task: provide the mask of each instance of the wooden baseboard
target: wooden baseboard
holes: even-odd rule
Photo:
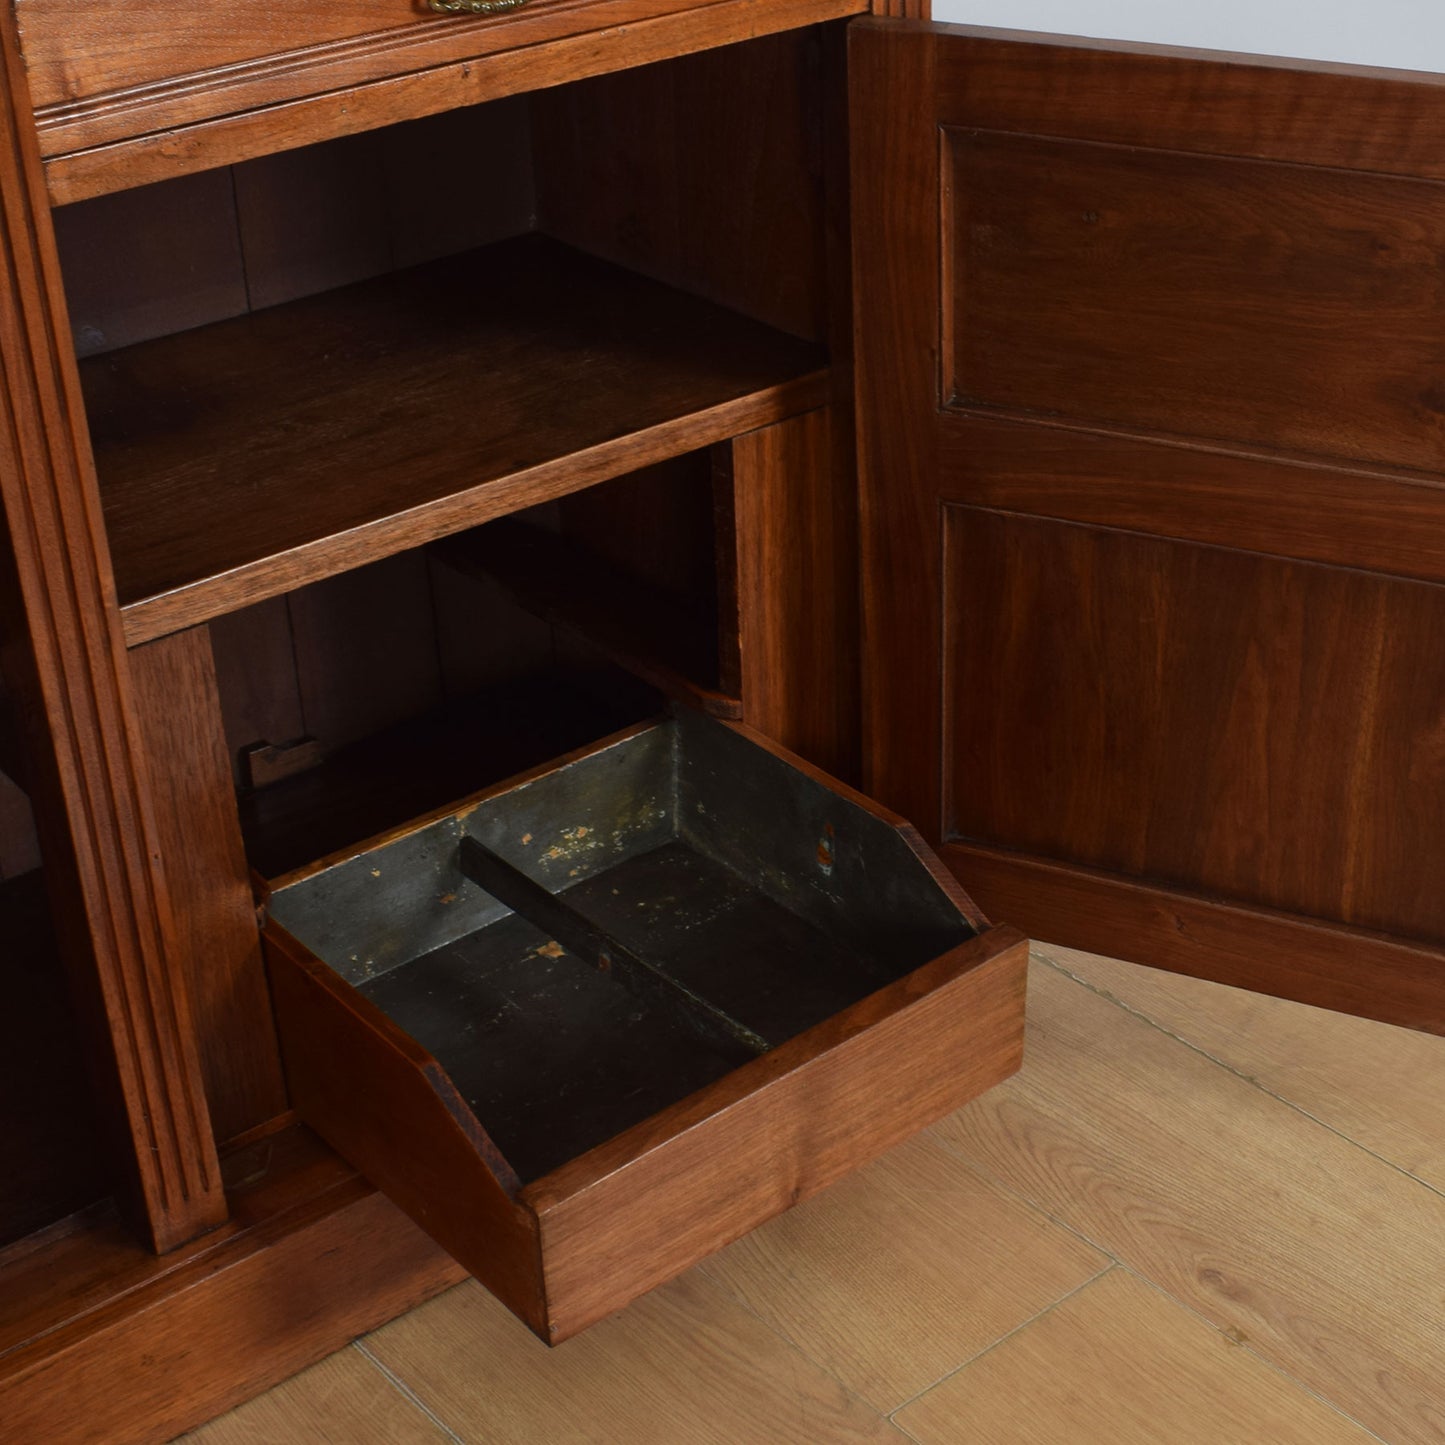
[[[302,1129],[252,1151],[264,1174],[232,1192],[233,1220],[216,1233],[166,1257],[146,1254],[113,1223],[99,1222],[0,1260],[0,1317],[0,1434],[15,1445],[121,1445],[168,1440],[257,1394],[461,1279],[464,1272],[382,1196]]]
[[[1145,886],[1100,872],[997,849],[957,843],[944,846],[939,853],[988,916],[1014,925],[1035,938],[1437,1034],[1445,1034],[1445,948],[1282,913],[1230,904],[1160,887]]]

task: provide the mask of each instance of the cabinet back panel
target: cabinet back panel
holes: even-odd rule
[[[33,815],[28,798],[22,789],[8,776],[0,773],[0,880],[14,877],[39,867],[41,860]]]
[[[1445,910],[1435,860],[1445,821],[1445,656],[1435,642],[1445,627],[1445,588],[1117,531],[949,506],[945,511],[946,643],[950,835],[1282,909],[1422,937],[1445,939]]]
[[[769,37],[541,92],[533,100],[540,225],[557,238],[718,302],[796,335],[822,340],[828,319],[827,227],[833,223],[824,161],[825,115],[831,115],[840,68],[824,63],[826,37],[817,29]]]
[[[1071,141],[954,130],[948,132],[945,189],[951,196],[951,384],[944,387],[962,404],[1417,468],[1439,467],[1445,459],[1445,190],[1439,183],[1240,159],[1191,156]]]
[[[535,210],[528,100],[521,96],[59,207],[55,215],[73,337],[80,356],[107,352],[462,251],[531,229]]]

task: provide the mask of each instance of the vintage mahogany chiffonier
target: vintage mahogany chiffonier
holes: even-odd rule
[[[932,25],[910,0],[687,0],[4,0],[0,298],[3,704],[0,737],[0,1436],[12,1442],[164,1439],[230,1406],[472,1271],[545,1340],[559,1342],[998,1081],[1020,1064],[1026,932],[1412,1026],[1445,1031],[1445,93],[1433,78],[1058,41]]]

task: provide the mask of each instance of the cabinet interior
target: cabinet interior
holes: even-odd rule
[[[105,1199],[112,1190],[110,1171],[85,1070],[78,1022],[69,997],[46,893],[46,876],[26,788],[30,767],[9,699],[0,689],[0,914],[3,960],[4,1007],[0,1009],[0,1158],[0,1250]]]
[[[250,864],[270,877],[649,714],[669,695],[723,716],[741,716],[730,436],[825,401],[831,300],[838,284],[838,180],[829,170],[823,131],[841,96],[841,32],[827,26],[692,55],[81,202],[55,214],[126,634],[133,647],[199,622],[208,624]]]

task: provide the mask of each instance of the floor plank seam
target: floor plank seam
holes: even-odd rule
[[[1192,1052],[1334,1135],[1354,1148],[1444,1200],[1445,1191],[1396,1162],[1382,1155],[1294,1101],[1270,1088],[1259,1079],[1230,1064],[1112,993],[1075,973],[1064,964],[1046,953],[1040,945],[1034,944],[1031,949],[1031,957],[1181,1045]]]
[[[1163,1298],[1205,1324],[1230,1347],[1241,1350],[1287,1383],[1357,1428],[1366,1436],[1380,1445],[1392,1445],[1389,1441],[1365,1425],[1336,1402],[1320,1392],[1253,1347],[1249,1340],[1236,1340],[1229,1332],[1196,1307],[1176,1295],[1158,1281],[1137,1269],[1121,1263],[1118,1268],[1131,1275]]]
[[[1049,1209],[1040,1202],[996,1174],[970,1155],[964,1147],[930,1128],[930,1137],[938,1146],[958,1159],[979,1178],[1046,1219],[1052,1224],[1110,1260],[1112,1266],[1124,1266],[1124,1260],[1113,1251]],[[1099,1273],[1108,1273],[1107,1268]]]
[[[1092,1286],[1115,1270],[1123,1267],[1110,1255],[1111,1264],[1064,1294],[949,1370],[891,1410],[885,1418],[897,1428],[904,1429],[894,1417],[928,1393],[995,1350],[1019,1333],[1050,1314],[1076,1295]]]
[[[353,1341],[353,1347],[381,1373],[394,1388],[427,1418],[455,1445],[467,1445],[466,1441],[450,1428],[417,1394],[409,1385],[366,1348],[363,1340]]]
[[[712,1256],[700,1262],[695,1268],[730,1300],[765,1328],[787,1348],[795,1351],[841,1389],[848,1399],[880,1420],[888,1420],[888,1415],[858,1394],[832,1369],[817,1359],[754,1308],[750,1302],[739,1294],[721,1277],[711,1271]]]

